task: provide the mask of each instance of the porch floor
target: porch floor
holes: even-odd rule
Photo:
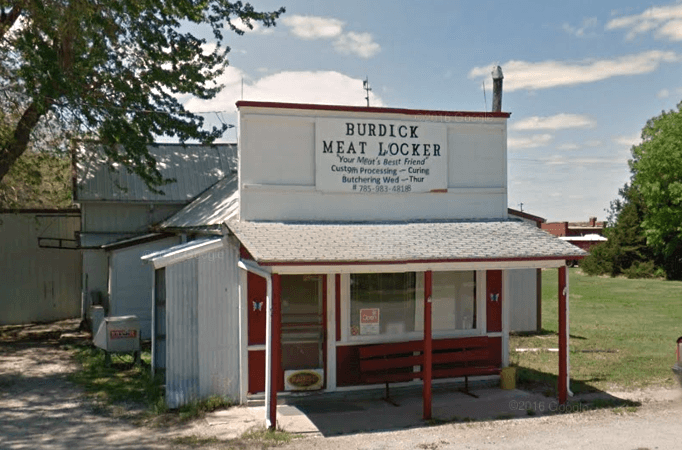
[[[278,398],[277,417],[277,427],[291,433],[310,435],[329,436],[422,427],[429,424],[520,418],[553,414],[561,411],[557,399],[521,390],[503,390],[496,386],[492,388],[489,382],[485,384],[470,383],[470,391],[480,397],[475,398],[460,391],[461,383],[438,385],[434,386],[432,401],[432,420],[425,422],[422,418],[422,405],[421,384],[391,389],[391,397],[399,406],[395,406],[380,398],[385,394],[383,389],[337,393],[319,393],[307,396],[287,395]],[[237,408],[242,416],[250,418],[241,422],[263,426],[265,418],[265,408],[262,404],[257,406],[257,397],[251,406]],[[210,418],[218,425],[221,416]],[[236,411],[228,410],[223,413],[232,416]]]

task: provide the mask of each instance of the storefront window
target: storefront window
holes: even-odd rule
[[[351,309],[350,314],[351,336],[363,336],[401,334],[415,331],[416,289],[416,273],[406,273],[352,274],[350,278]]]
[[[476,311],[475,271],[451,271],[449,272],[433,272],[432,285],[432,326],[434,331],[459,330],[470,330],[476,328]]]

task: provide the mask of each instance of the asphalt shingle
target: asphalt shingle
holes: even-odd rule
[[[292,222],[250,222],[231,220],[226,224],[258,263],[327,263],[451,261],[466,260],[568,259],[586,256],[584,251],[529,224],[512,220],[466,221],[439,221],[399,223],[326,223]]]

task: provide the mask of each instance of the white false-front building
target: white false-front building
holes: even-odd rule
[[[232,396],[241,402],[264,393],[268,426],[275,426],[277,393],[315,389],[330,392],[410,383],[423,385],[425,418],[430,416],[432,379],[463,380],[496,376],[509,364],[510,282],[513,271],[559,268],[560,333],[561,337],[559,396],[565,402],[568,388],[566,260],[580,258],[585,252],[540,230],[537,226],[507,215],[507,113],[438,111],[240,101],[239,111],[238,177],[216,185],[162,224],[161,230],[203,230],[206,237],[142,257],[154,267],[154,304],[152,313],[153,367],[165,369],[167,401],[171,407],[212,394]]]

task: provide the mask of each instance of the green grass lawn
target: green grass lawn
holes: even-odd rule
[[[649,386],[671,386],[675,383],[671,369],[675,362],[675,341],[682,333],[682,282],[655,280],[631,280],[622,278],[591,277],[582,274],[579,269],[570,269],[570,359],[571,387],[574,392],[594,390],[633,389]],[[512,336],[510,340],[510,362],[519,366],[518,375],[519,384],[536,384],[549,390],[556,389],[556,376],[558,372],[558,354],[544,350],[558,347],[558,315],[557,311],[558,269],[543,270],[542,283],[543,289],[542,317],[543,333],[530,336]],[[535,348],[543,350],[535,352],[516,352],[516,348]]]

